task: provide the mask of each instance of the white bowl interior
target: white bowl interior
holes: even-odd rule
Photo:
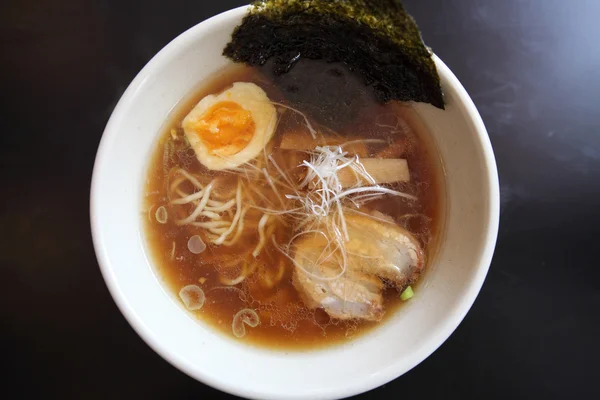
[[[173,106],[204,80],[228,63],[221,53],[233,30],[244,15],[245,9],[239,8],[205,21],[181,35],[158,54],[133,81],[117,106],[106,128],[97,157],[92,185],[91,216],[95,247],[105,280],[120,309],[142,338],[163,357],[188,374],[217,388],[246,397],[263,398],[328,398],[349,396],[381,385],[411,369],[440,346],[461,321],[477,295],[488,269],[495,242],[498,224],[498,181],[491,147],[479,115],[465,91],[447,67],[436,57],[448,109],[443,111],[419,104],[418,109],[430,131],[439,150],[446,170],[447,210],[444,240],[430,273],[414,299],[390,320],[371,333],[343,345],[317,351],[285,353],[250,347],[231,340],[196,322],[168,294],[155,274],[145,248],[141,220],[141,197],[148,160],[160,129]]]

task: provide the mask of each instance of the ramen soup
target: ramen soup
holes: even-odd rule
[[[179,103],[165,124],[150,161],[144,193],[144,222],[148,246],[158,274],[183,307],[208,326],[237,341],[277,348],[312,348],[347,341],[382,323],[419,292],[417,284],[434,255],[443,214],[444,194],[438,157],[412,106],[395,101],[382,104],[349,72],[340,65],[310,61],[299,65],[283,77],[268,73],[269,68],[231,65]]]

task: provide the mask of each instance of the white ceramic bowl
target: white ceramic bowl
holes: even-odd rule
[[[277,352],[244,345],[217,333],[192,319],[163,287],[146,252],[141,215],[142,190],[149,157],[162,124],[174,105],[205,79],[230,62],[220,55],[235,26],[239,24],[246,11],[244,6],[219,15],[193,27],[171,42],[150,61],[129,86],[116,107],[105,130],[96,158],[91,191],[91,221],[94,244],[101,269],[109,289],[119,308],[136,331],[156,352],[185,373],[213,387],[241,396],[266,399],[340,398],[369,390],[395,379],[420,363],[442,344],[459,324],[473,303],[482,285],[491,261],[497,234],[499,214],[499,186],[494,156],[485,127],[472,101],[457,79],[441,60],[435,58],[446,97],[447,109],[442,111],[426,105],[416,107],[432,134],[441,155],[446,172],[447,214],[443,243],[424,283],[409,304],[379,328],[349,343],[321,350],[301,352]]]

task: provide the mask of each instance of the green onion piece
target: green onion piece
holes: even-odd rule
[[[414,293],[411,286],[408,286],[405,290],[401,295],[400,297],[402,301],[406,301],[410,299],[414,296]]]

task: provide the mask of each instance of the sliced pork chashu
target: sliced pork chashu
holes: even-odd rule
[[[394,223],[387,223],[363,216],[349,216],[345,217],[350,241],[346,243],[346,248],[351,258],[349,268],[380,277],[389,281],[399,288],[403,288],[417,279],[422,270],[424,263],[424,255],[421,246],[410,232]]]
[[[294,285],[304,299],[307,306],[313,308],[323,308],[332,318],[345,319],[357,318],[374,321],[380,320],[384,314],[382,293],[384,288],[383,279],[392,283],[401,289],[416,279],[422,270],[424,262],[423,252],[417,240],[406,230],[396,225],[361,216],[347,216],[346,221],[349,239],[346,243],[347,261],[347,271],[341,275],[339,255],[332,254],[328,256],[327,241],[323,235],[314,235],[295,242],[295,260],[298,265],[294,272]]]
[[[383,299],[382,295],[383,285],[382,281],[378,278],[360,271],[348,269],[341,277],[339,261],[333,257],[327,260],[316,262],[325,255],[323,251],[326,246],[326,242],[322,236],[313,236],[298,243],[296,249],[295,260],[302,268],[296,267],[293,280],[294,284],[307,306],[314,309],[323,308],[330,316],[340,319],[352,319],[357,318],[378,321],[383,315]]]

